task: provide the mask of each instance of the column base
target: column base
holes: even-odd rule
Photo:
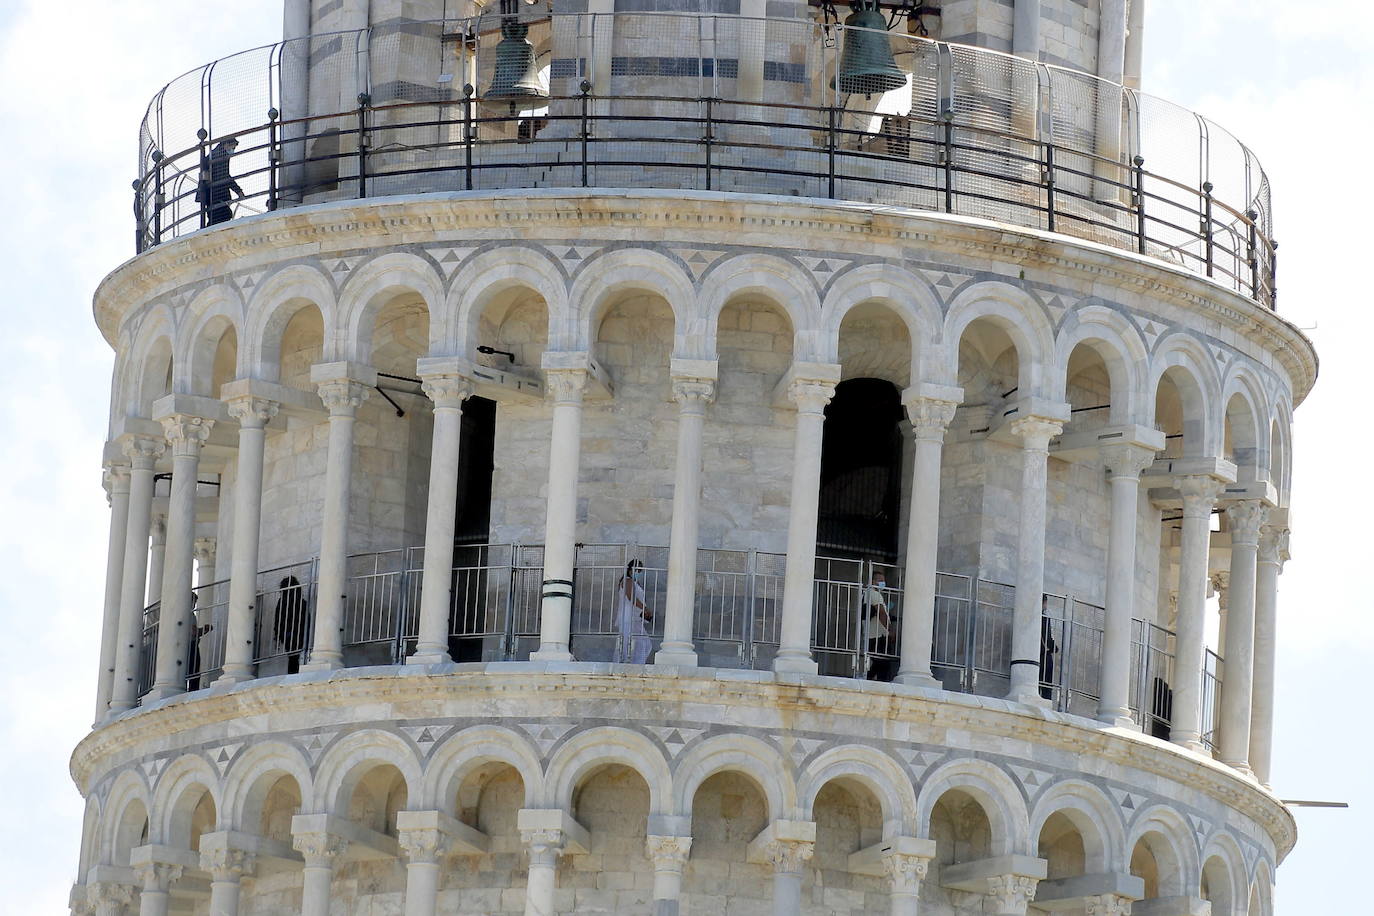
[[[174,686],[160,685],[154,685],[144,696],[144,701],[152,701],[161,700],[180,695],[186,692],[183,688]]]
[[[1099,710],[1096,719],[1109,726],[1137,731],[1141,731],[1140,727],[1130,715],[1128,711],[1117,709]]]
[[[943,689],[943,683],[930,674],[925,672],[899,672],[893,681],[899,685],[938,689]]]
[[[775,658],[772,669],[775,673],[806,674],[814,675],[818,673],[818,663],[808,655],[785,656],[780,655]]]
[[[1187,750],[1205,756],[1210,757],[1211,753],[1199,738],[1186,736],[1176,738],[1171,737],[1170,742]]]
[[[300,667],[300,672],[310,672],[331,671],[341,669],[343,665],[342,657],[334,658],[331,657],[319,660],[314,660]]]
[[[446,652],[435,652],[431,651],[421,652],[417,651],[405,659],[405,664],[410,665],[429,665],[448,664],[452,663],[452,657]]]
[[[1051,701],[1040,694],[1038,688],[1023,688],[1013,687],[1005,697],[1006,700],[1043,709],[1050,709],[1052,705]]]
[[[251,668],[246,667],[241,670],[237,669],[230,669],[226,668],[214,682],[214,686],[229,686],[255,679],[255,675]]]
[[[1243,776],[1251,779],[1255,779],[1254,774],[1246,760],[1230,761],[1223,758],[1220,762],[1236,771]]]
[[[552,644],[547,646],[542,646],[530,654],[529,660],[537,662],[569,662],[575,660],[566,646],[557,644]]]
[[[661,646],[655,654],[653,664],[657,666],[690,667],[697,667],[699,663],[698,655],[690,645],[684,648]]]

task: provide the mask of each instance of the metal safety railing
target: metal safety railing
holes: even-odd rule
[[[500,16],[403,24],[306,38],[243,52],[183,75],[156,94],[142,123],[135,207],[138,251],[242,214],[326,201],[439,191],[545,187],[700,189],[848,200],[978,217],[1078,237],[1175,263],[1272,307],[1275,300],[1275,250],[1268,179],[1251,151],[1218,125],[1171,103],[1077,72],[982,49],[884,32],[905,85],[869,95],[843,93],[835,77],[844,45],[860,31],[812,20],[629,12],[537,14],[527,22],[550,95],[518,101],[484,96],[497,71]]]
[[[660,641],[667,602],[667,548],[626,544],[577,544],[570,646],[576,660],[642,664],[650,661]],[[874,561],[821,556],[815,562],[811,647],[821,675],[890,680],[896,675],[905,607],[901,567]],[[538,645],[543,552],[539,545],[485,544],[455,547],[449,615],[450,653],[457,662],[526,660]],[[780,638],[785,555],[761,550],[698,549],[693,632],[701,666],[770,669]],[[933,623],[932,671],[948,691],[1000,697],[1008,691],[1015,588],[964,574],[938,573]],[[415,650],[424,549],[415,547],[349,556],[343,625],[345,666],[400,664]],[[1057,710],[1093,717],[1100,697],[1104,609],[1063,594],[1045,594],[1041,607],[1040,692]],[[253,663],[258,677],[295,672],[309,656],[316,603],[318,560],[310,560],[260,572],[255,607]],[[1130,692],[1131,711],[1144,731],[1167,739],[1172,714],[1174,633],[1138,618],[1132,622]],[[198,629],[189,649],[187,689],[207,686],[219,676],[224,660],[228,582],[218,582],[196,589]],[[1208,650],[1203,686],[1203,742],[1214,747],[1221,672],[1221,658]],[[145,609],[138,682],[140,697],[151,688],[156,656],[159,604]]]

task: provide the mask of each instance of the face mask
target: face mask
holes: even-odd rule
[[[632,578],[637,584],[642,584],[644,576],[642,570],[636,569],[632,574]]]
[[[885,590],[886,586],[885,582],[875,582],[873,587],[879,590]]]

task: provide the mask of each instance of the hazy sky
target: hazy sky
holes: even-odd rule
[[[100,475],[112,354],[95,329],[89,301],[100,278],[132,254],[131,179],[135,177],[136,129],[148,100],[163,83],[194,65],[279,38],[282,0],[243,0],[230,4],[161,0],[0,0],[0,156],[5,318],[0,334],[0,611],[6,637],[0,644],[0,909],[21,916],[65,912],[79,845],[81,802],[66,770],[69,754],[92,720],[108,520]],[[1278,905],[1285,914],[1354,913],[1363,898],[1374,803],[1368,681],[1374,643],[1374,564],[1363,545],[1371,507],[1364,473],[1349,476],[1348,459],[1374,455],[1371,427],[1351,413],[1374,389],[1359,373],[1370,363],[1374,325],[1364,270],[1373,256],[1360,225],[1371,216],[1368,175],[1374,172],[1374,5],[1352,0],[1148,0],[1145,89],[1206,114],[1252,146],[1272,178],[1280,253],[1280,312],[1310,333],[1323,364],[1316,392],[1296,411],[1293,555],[1281,580],[1281,623],[1275,787],[1282,797],[1349,800],[1351,811],[1299,810],[1300,845],[1278,872]]]

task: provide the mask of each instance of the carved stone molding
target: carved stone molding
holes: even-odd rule
[[[929,440],[943,442],[947,428],[954,418],[959,404],[952,401],[922,396],[908,398],[904,403],[911,426],[913,437],[918,440]]]
[[[1030,450],[1047,451],[1050,440],[1062,432],[1063,423],[1055,419],[1030,415],[1013,420],[1008,427],[1012,433],[1021,439],[1022,448]]]
[[[331,416],[354,416],[357,410],[369,395],[368,389],[361,383],[350,379],[337,379],[319,383],[318,390],[321,400]]]
[[[827,380],[797,378],[788,387],[788,397],[795,403],[799,413],[822,415],[835,393],[835,383]]]
[[[687,861],[692,843],[692,836],[676,836],[648,835],[646,839],[646,855],[652,862],[656,871],[669,871],[680,872]]]
[[[1228,522],[1233,546],[1257,546],[1261,530],[1268,518],[1268,508],[1259,500],[1241,500],[1229,504],[1224,511]]]
[[[800,873],[806,864],[813,857],[815,843],[810,841],[774,839],[764,849],[764,857],[773,867],[775,872],[789,874]]]
[[[436,409],[460,409],[464,401],[473,395],[475,387],[472,379],[457,374],[425,375],[421,382],[422,391],[434,404]]]
[[[1223,491],[1225,484],[1213,477],[1202,475],[1194,475],[1181,478],[1178,485],[1183,504],[1183,514],[1185,518],[1198,518],[1210,516],[1217,497]]]
[[[174,457],[198,457],[214,425],[214,420],[197,416],[181,414],[161,418],[165,438],[171,447]]]
[[[1112,478],[1138,479],[1144,469],[1152,465],[1156,459],[1157,454],[1155,450],[1131,443],[1105,444],[1100,450],[1104,464]]]
[[[166,441],[160,437],[140,435],[131,435],[123,438],[121,446],[125,454],[130,459],[133,470],[150,470],[166,450]]]
[[[265,427],[279,412],[280,404],[269,399],[253,396],[245,396],[226,401],[227,412],[244,428],[257,429]]]
[[[581,404],[587,381],[588,372],[584,369],[562,368],[551,368],[544,370],[547,389],[555,404]]]

